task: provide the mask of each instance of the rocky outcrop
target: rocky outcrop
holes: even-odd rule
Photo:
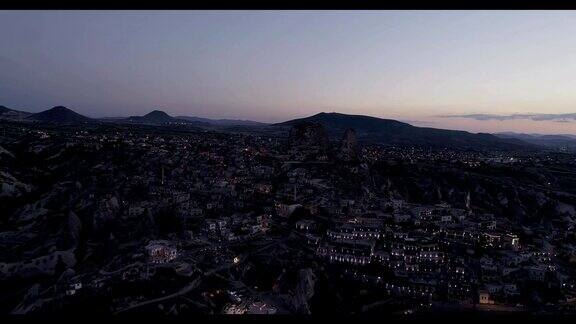
[[[315,284],[317,278],[312,269],[308,268],[300,269],[295,276],[290,276],[287,272],[283,272],[277,280],[276,291],[279,294],[281,298],[292,311],[299,314],[310,314],[309,300],[313,297],[315,290]],[[291,277],[296,280],[290,280],[289,277]]]
[[[341,143],[340,150],[338,155],[340,159],[347,161],[356,160],[358,156],[357,147],[357,139],[355,129],[349,128],[345,130]]]
[[[298,157],[295,158],[299,160],[306,159],[310,159],[314,160],[321,159],[329,152],[329,139],[328,134],[323,126],[320,123],[304,122],[294,125],[291,129],[289,135],[289,140],[292,152]]]
[[[63,267],[65,269],[72,267],[76,264],[76,259],[72,250],[68,250],[64,251],[54,251],[54,252],[37,258],[25,261],[10,263],[0,263],[0,278],[8,279],[13,277],[28,278],[44,275],[58,275],[57,267]]]
[[[0,197],[18,197],[22,195],[31,191],[33,187],[20,181],[10,174],[6,172],[0,172]]]
[[[68,227],[71,240],[74,247],[78,244],[81,230],[82,229],[82,225],[81,221],[77,215],[72,211],[69,213],[68,220]]]

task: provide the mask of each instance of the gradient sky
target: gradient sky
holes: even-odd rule
[[[484,120],[446,115],[487,114],[564,114],[576,111],[576,12],[562,11],[206,11],[0,11],[0,105],[35,112],[57,105],[64,105],[90,117],[137,115],[159,108],[173,115],[193,115],[212,118],[238,118],[272,122],[328,111],[369,115],[403,120],[418,125],[474,131],[517,131],[533,133],[576,133],[576,121],[534,120],[530,119]]]

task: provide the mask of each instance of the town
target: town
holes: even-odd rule
[[[574,153],[555,150],[527,151],[474,150],[360,143],[354,129],[348,129],[337,138],[328,137],[320,124],[301,123],[284,132],[198,130],[192,127],[100,124],[60,126],[3,121],[0,145],[1,210],[0,227],[0,311],[6,314],[55,313],[264,314],[391,313],[404,315],[438,311],[568,313],[576,311],[576,178]]]

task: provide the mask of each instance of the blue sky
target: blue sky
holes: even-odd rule
[[[162,109],[173,115],[193,115],[215,118],[240,118],[271,122],[309,115],[322,111],[333,111],[405,120],[420,125],[478,131],[518,131],[548,133],[576,133],[575,121],[525,118],[476,119],[463,116],[469,114],[509,115],[526,114],[566,114],[576,112],[576,28],[576,12],[562,11],[175,11],[0,11],[0,105],[31,111],[39,111],[57,105],[63,105],[92,117],[142,114],[154,109]]]

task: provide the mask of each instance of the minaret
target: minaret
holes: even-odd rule
[[[162,166],[161,169],[161,185],[164,185],[164,166]]]

